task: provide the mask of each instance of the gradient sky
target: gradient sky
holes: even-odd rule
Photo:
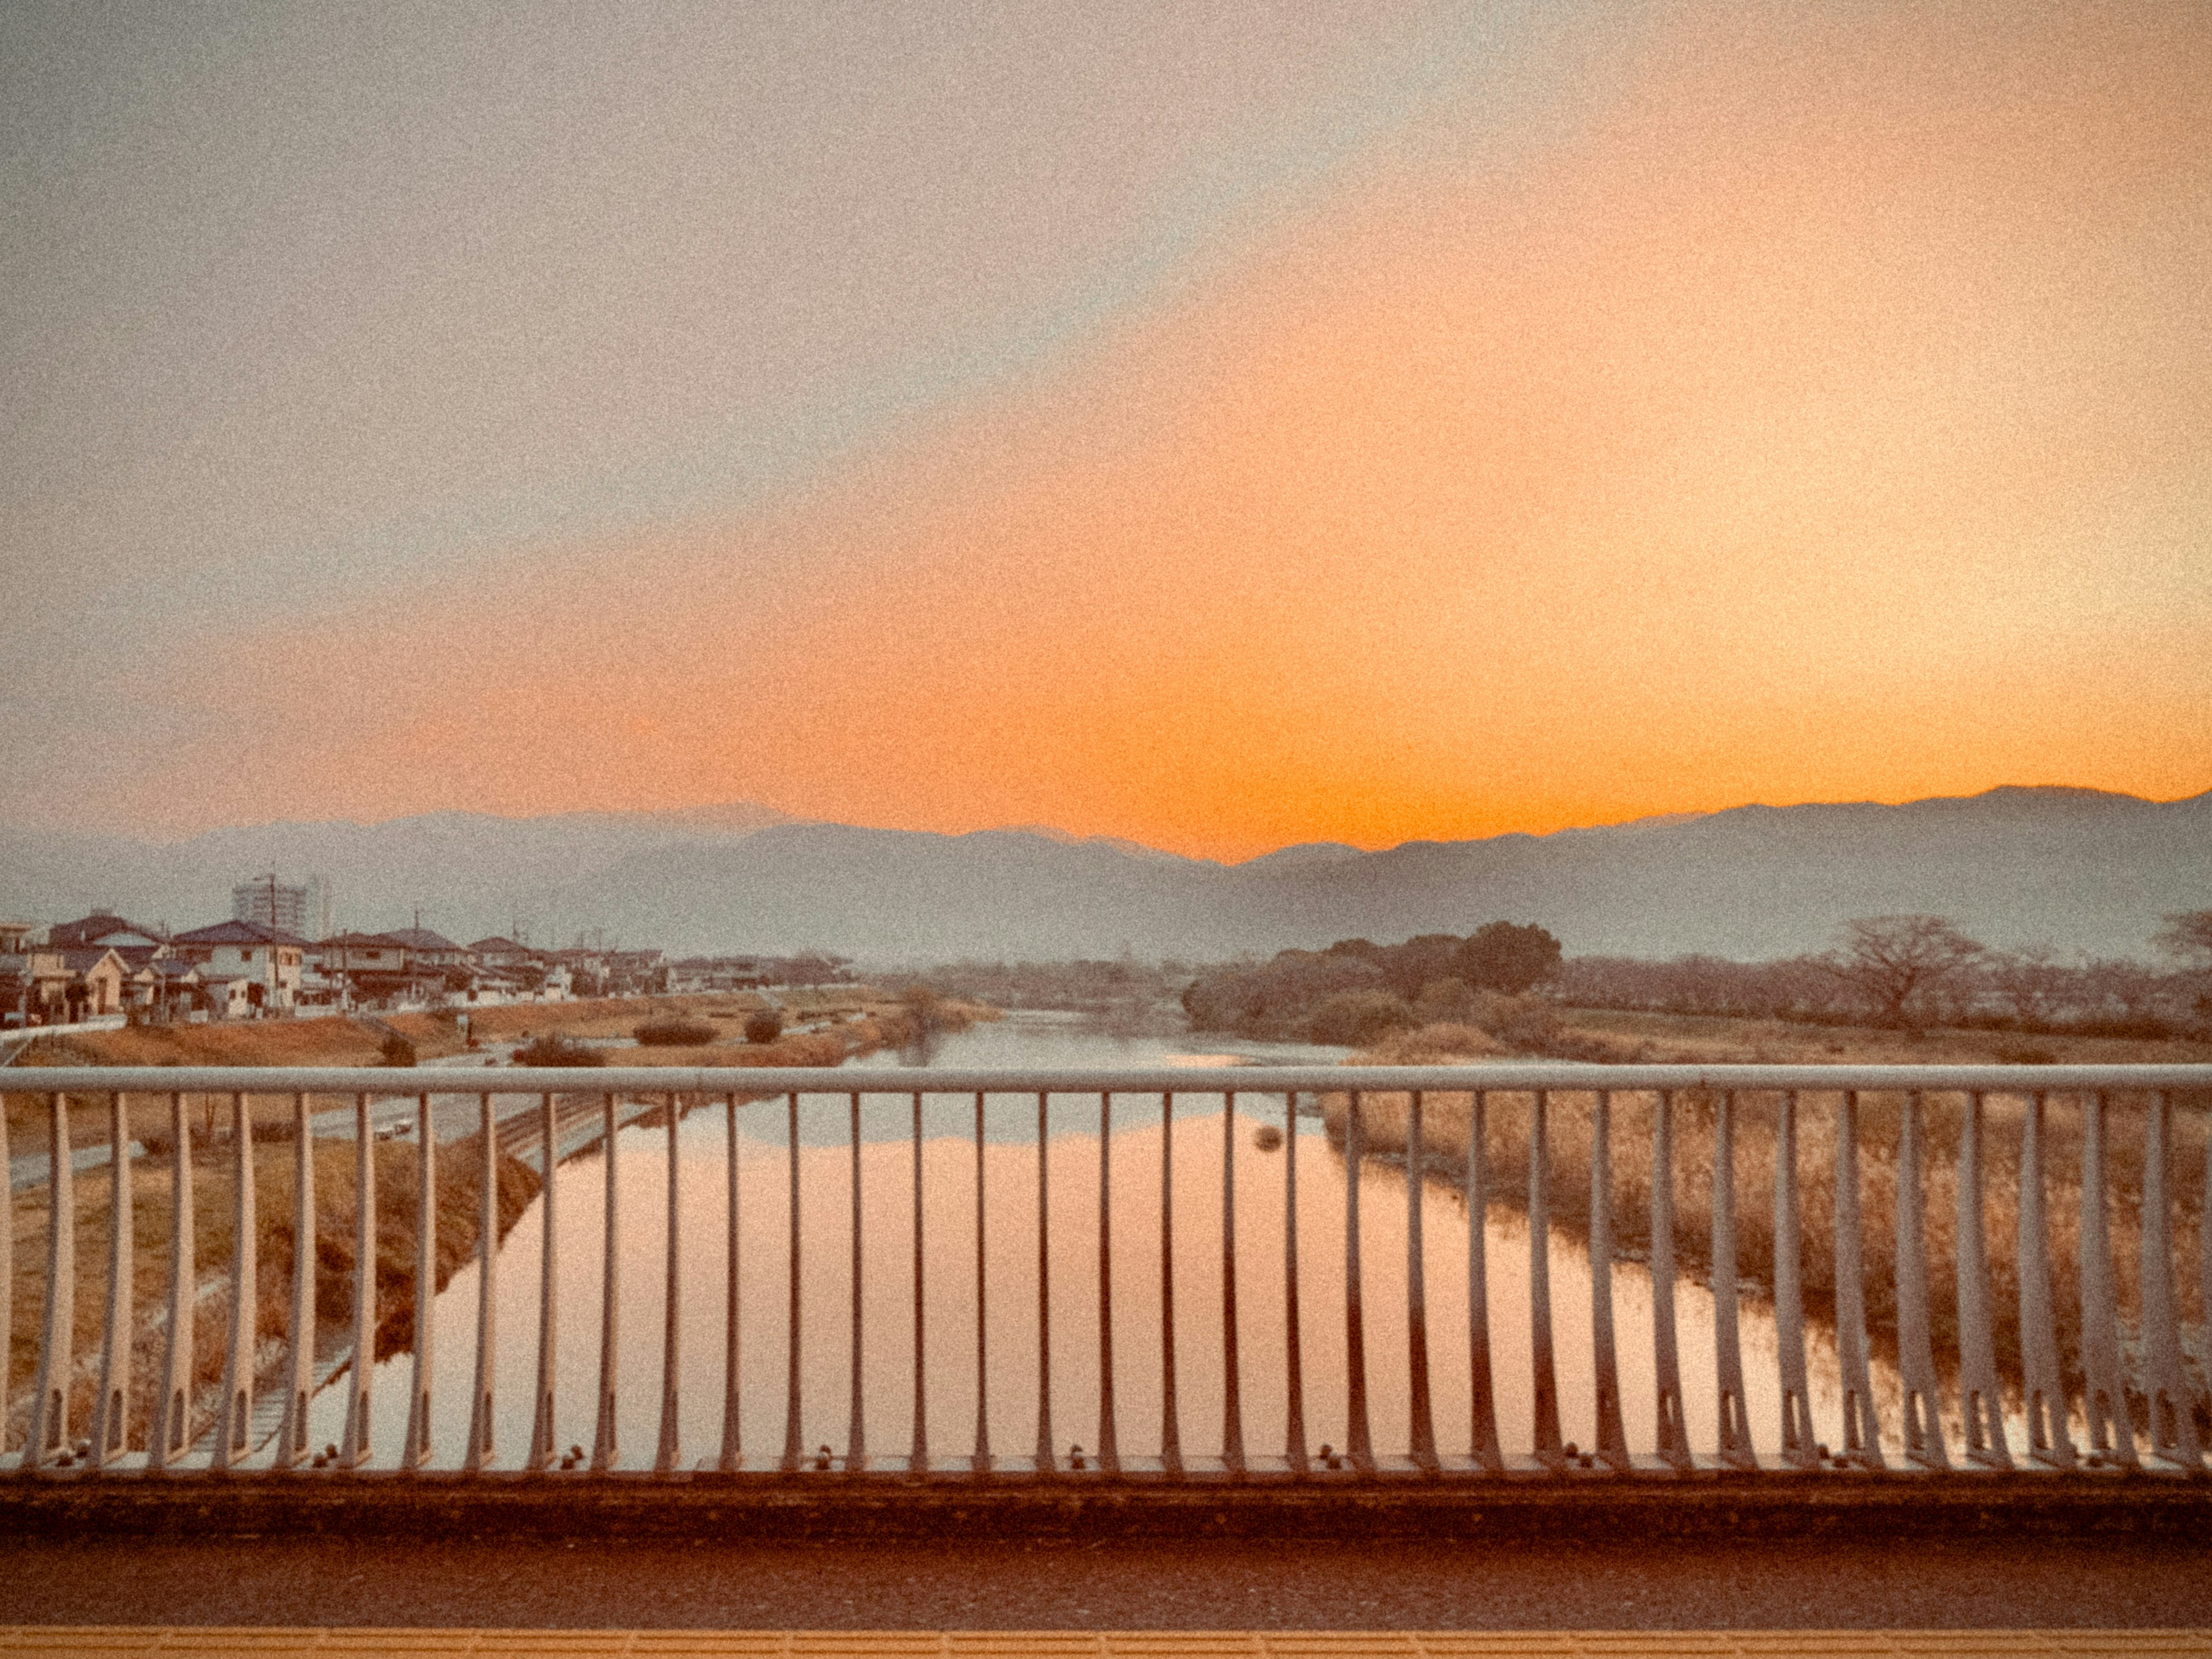
[[[0,818],[172,835],[226,823],[470,808],[514,813],[757,799],[810,816],[945,830],[1038,821],[1224,857],[1313,838],[1382,845],[1735,805],[2069,782],[2170,798],[2212,787],[2212,17],[2206,5],[1093,3],[1079,6],[35,7],[0,9]]]

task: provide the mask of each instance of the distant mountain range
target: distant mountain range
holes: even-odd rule
[[[319,872],[331,883],[338,926],[379,931],[414,919],[462,941],[521,927],[540,943],[590,933],[679,953],[823,949],[884,964],[969,957],[1043,959],[1132,952],[1204,960],[1363,936],[1387,942],[1425,932],[1466,933],[1493,918],[1542,922],[1574,953],[1775,955],[1822,948],[1848,918],[1904,911],[1942,913],[1994,946],[2047,942],[2064,951],[2141,956],[2164,913],[2212,906],[2212,793],[2172,803],[2071,787],[2004,787],[1972,797],[1885,804],[1756,805],[1604,827],[1451,842],[1415,842],[1374,853],[1327,842],[1289,847],[1234,866],[1036,826],[949,835],[806,822],[752,803],[662,812],[568,814],[520,819],[450,811],[369,825],[337,822],[224,829],[176,844],[0,828],[0,919],[60,921],[100,904],[142,922],[190,927],[228,915],[231,885],[272,869],[289,880]]]

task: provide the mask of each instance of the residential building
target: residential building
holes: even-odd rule
[[[311,876],[302,884],[286,884],[271,876],[238,884],[233,890],[233,919],[262,923],[310,939],[319,939],[330,933],[331,891],[329,882],[321,876]]]
[[[216,1001],[229,1018],[229,1010],[289,1011],[296,1006],[309,944],[294,933],[254,921],[234,920],[176,935],[170,944],[176,954],[201,969],[203,979],[211,994],[217,984],[233,988]]]

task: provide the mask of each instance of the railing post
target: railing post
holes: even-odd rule
[[[1715,1146],[1712,1171],[1711,1280],[1715,1307],[1715,1348],[1719,1459],[1732,1467],[1753,1470],[1758,1466],[1750,1429],[1742,1370],[1738,1317],[1738,1267],[1735,1218],[1734,1092],[1722,1091],[1715,1103]]]
[[[1810,1413],[1803,1324],[1796,1148],[1796,1096],[1795,1091],[1783,1092],[1778,1109],[1774,1204],[1774,1261],[1775,1303],[1782,1416],[1782,1454],[1786,1462],[1803,1468],[1817,1466],[1818,1455]]]
[[[1355,1091],[1351,1095],[1346,1135],[1346,1191],[1345,1220],[1346,1351],[1348,1414],[1347,1451],[1359,1474],[1370,1474],[1375,1471],[1369,1419],[1364,1358],[1360,1210],[1360,1173],[1364,1154],[1364,1096]]]
[[[69,1431],[69,1394],[74,1367],[75,1218],[73,1152],[65,1096],[57,1092],[50,1097],[49,1234],[40,1354],[21,1467],[33,1469],[71,1449]]]
[[[1856,1091],[1845,1090],[1838,1107],[1834,1212],[1836,1278],[1836,1323],[1844,1420],[1842,1459],[1863,1468],[1884,1468],[1870,1382],[1865,1316],[1858,1182]]]
[[[1503,1474],[1504,1467],[1496,1421],[1492,1360],[1487,1310],[1486,1255],[1486,1094],[1477,1089],[1470,1097],[1469,1139],[1465,1176],[1468,1232],[1468,1310],[1470,1347],[1471,1450],[1476,1462],[1486,1473]]]
[[[1956,1278],[1960,1348],[1960,1381],[1967,1461],[1983,1466],[2008,1469],[2013,1467],[2005,1432],[2002,1393],[1996,1370],[1984,1237],[1984,1097],[1978,1091],[1968,1096],[1957,1169],[1956,1188]]]
[[[13,1179],[0,1194],[0,1456],[6,1452],[6,1396],[11,1392],[13,1340]],[[0,1170],[11,1168],[4,1097],[0,1099]],[[21,1463],[27,1468],[31,1462],[27,1446]],[[155,1468],[159,1468],[157,1443]]]
[[[617,1109],[615,1096],[611,1091],[602,1097],[603,1203],[603,1254],[600,1348],[593,1449],[590,1467],[594,1474],[611,1470],[618,1455],[617,1406],[618,1346],[619,1259],[617,1140]]]
[[[2077,1458],[2069,1434],[2067,1399],[2059,1367],[2048,1258],[2045,1190],[2041,1145],[2045,1097],[2039,1092],[2029,1097],[2024,1119],[2016,1206],[2020,1321],[2030,1455],[2034,1462],[2063,1468],[2073,1468]]]
[[[1103,1092],[1100,1097],[1100,1142],[1097,1255],[1099,1353],[1099,1425],[1097,1432],[1097,1459],[1100,1470],[1109,1474],[1120,1473],[1115,1392],[1112,1306],[1110,1154],[1111,1151],[1111,1093]]]
[[[499,1160],[492,1097],[489,1093],[479,1096],[480,1178],[477,1328],[469,1443],[463,1467],[471,1473],[483,1468],[494,1447],[494,1385],[496,1333],[495,1273],[499,1240]]]
[[[681,1097],[671,1091],[664,1101],[666,1115],[666,1172],[663,1368],[660,1419],[654,1467],[657,1473],[672,1473],[680,1462],[680,1427],[679,1407],[681,1309],[680,1240],[681,1231],[678,1136]]]
[[[1595,1454],[1598,1459],[1620,1472],[1631,1468],[1620,1398],[1611,1267],[1613,1252],[1610,1171],[1610,1091],[1595,1091],[1591,1167],[1591,1224],[1589,1256],[1591,1264],[1593,1344],[1595,1395]]]
[[[1286,1414],[1286,1457],[1292,1475],[1302,1476],[1309,1473],[1303,1393],[1299,1297],[1297,1170],[1298,1131],[1296,1091],[1285,1091],[1285,1289]]]
[[[2142,1218],[2142,1295],[2145,1361],[2145,1389],[2149,1409],[2151,1455],[2197,1473],[2203,1464],[2193,1418],[2192,1403],[2183,1369],[2172,1278],[2169,1170],[2172,1160],[2172,1113],[2169,1096],[2162,1091],[2154,1097],[2147,1121]],[[2206,1327],[2212,1333],[2212,1308],[2207,1308]],[[2212,1214],[2201,1224],[2212,1229]]]
[[[2118,1335],[2116,1277],[2111,1255],[2104,1151],[2106,1102],[2100,1092],[2088,1092],[2081,1098],[2084,1130],[2081,1187],[2080,1260],[2081,1328],[2085,1376],[2085,1408],[2092,1451],[2131,1469],[2138,1465]]]
[[[1683,1411],[1675,1312],[1674,1168],[1672,1131],[1674,1091],[1662,1090],[1655,1096],[1653,1170],[1650,1209],[1650,1268],[1653,1287],[1654,1328],[1654,1370],[1657,1451],[1662,1459],[1680,1472],[1691,1468],[1692,1460]]]
[[[1173,1133],[1172,1094],[1163,1094],[1161,1243],[1163,1421],[1162,1442],[1164,1467],[1168,1477],[1180,1479],[1184,1471],[1180,1447],[1176,1379],[1176,1358],[1174,1317],[1173,1198],[1172,1157]]]
[[[368,1460],[370,1440],[370,1390],[375,1357],[377,1280],[376,1169],[370,1100],[367,1094],[355,1096],[356,1178],[353,1309],[355,1316],[355,1337],[349,1368],[348,1410],[339,1462],[347,1468],[358,1468]]]
[[[985,1168],[986,1095],[979,1090],[974,1097],[974,1142],[975,1211],[975,1303],[976,1413],[972,1468],[980,1476],[992,1468],[988,1428],[988,1371],[987,1330],[987,1214]]]
[[[430,1094],[425,1092],[418,1097],[416,1260],[413,1286],[414,1352],[408,1425],[401,1462],[402,1469],[416,1470],[428,1464],[432,1449],[430,1405],[433,1380],[434,1300],[436,1293],[436,1140]]]
[[[787,1431],[780,1468],[785,1474],[799,1472],[804,1455],[801,1408],[801,1301],[800,1190],[799,1163],[799,1095],[794,1091],[787,1096],[788,1252],[787,1255]]]
[[[925,1335],[924,1225],[922,1155],[922,1095],[918,1091],[912,1095],[912,1195],[914,1219],[912,1264],[913,1281],[913,1432],[909,1462],[909,1472],[918,1476],[927,1474],[929,1465],[927,1414],[927,1348]]]
[[[163,1470],[191,1443],[189,1419],[193,1382],[193,1328],[197,1299],[196,1231],[190,1127],[181,1091],[169,1095],[173,1158],[172,1217],[167,1320],[161,1386],[149,1438],[149,1468]],[[7,1243],[0,1240],[0,1271],[8,1267]],[[0,1127],[0,1162],[5,1162],[4,1128]],[[0,1340],[5,1340],[5,1321],[0,1319]],[[0,1283],[0,1299],[7,1295],[4,1283]]]
[[[734,1472],[742,1467],[740,1413],[741,1338],[740,1217],[739,1157],[737,1094],[733,1090],[726,1098],[726,1215],[725,1381],[721,1443],[717,1466],[722,1472]]]
[[[556,1176],[558,1164],[558,1129],[556,1100],[550,1092],[542,1095],[539,1113],[543,1160],[538,1359],[532,1439],[526,1465],[533,1472],[544,1470],[558,1455],[555,1410],[555,1389],[557,1333],[556,1291]]]
[[[1056,1469],[1051,1421],[1051,1376],[1048,1130],[1048,1096],[1041,1091],[1036,1097],[1038,1340],[1038,1410],[1035,1465],[1038,1474],[1049,1473]]]
[[[856,1091],[849,1096],[850,1147],[849,1177],[850,1208],[850,1378],[848,1449],[844,1464],[848,1472],[864,1471],[867,1465],[864,1414],[863,1283],[864,1278],[860,1109],[860,1096]]]
[[[245,1094],[233,1095],[233,1129],[234,1152],[234,1233],[228,1333],[223,1393],[211,1468],[224,1471],[248,1453],[257,1341],[258,1226],[251,1117]]]
[[[1425,1474],[1436,1474],[1440,1468],[1436,1447],[1428,1360],[1424,1249],[1422,1232],[1425,1147],[1423,1142],[1424,1092],[1417,1090],[1410,1092],[1407,1150],[1407,1274],[1411,1452],[1413,1462]]]
[[[1921,1141],[1922,1095],[1916,1090],[1905,1097],[1896,1178],[1896,1281],[1899,1310],[1899,1371],[1904,1386],[1904,1437],[1906,1458],[1928,1468],[1949,1468],[1942,1425],[1937,1379],[1931,1342],[1925,1257]],[[1964,1304],[1960,1312],[1963,1333]]]
[[[1529,1279],[1535,1456],[1556,1474],[1565,1467],[1559,1413],[1548,1268],[1548,1095],[1540,1089],[1533,1093],[1528,1205],[1530,1258]]]
[[[108,1269],[99,1395],[94,1413],[91,1462],[97,1468],[127,1450],[131,1352],[134,1325],[133,1270],[135,1263],[129,1130],[123,1097],[119,1091],[110,1096],[111,1188]]]
[[[1224,1400],[1224,1464],[1231,1477],[1240,1477],[1247,1471],[1241,1415],[1235,1228],[1235,1152],[1236,1094],[1231,1092],[1224,1096],[1222,1231],[1223,1261]]]
[[[295,1182],[290,1315],[287,1334],[289,1354],[289,1376],[274,1467],[282,1468],[294,1466],[308,1451],[308,1407],[314,1388],[314,1355],[317,1320],[316,1277],[318,1228],[313,1142],[306,1095],[294,1095]]]

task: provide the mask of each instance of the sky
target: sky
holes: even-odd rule
[[[515,815],[754,799],[804,816],[944,831],[1037,822],[1223,858],[1316,839],[1379,847],[1773,801],[1912,798],[2058,782],[2174,799],[2212,786],[2212,8],[2184,3],[1217,3],[317,7],[9,6],[0,37],[0,821],[177,836],[219,824],[470,809]]]

